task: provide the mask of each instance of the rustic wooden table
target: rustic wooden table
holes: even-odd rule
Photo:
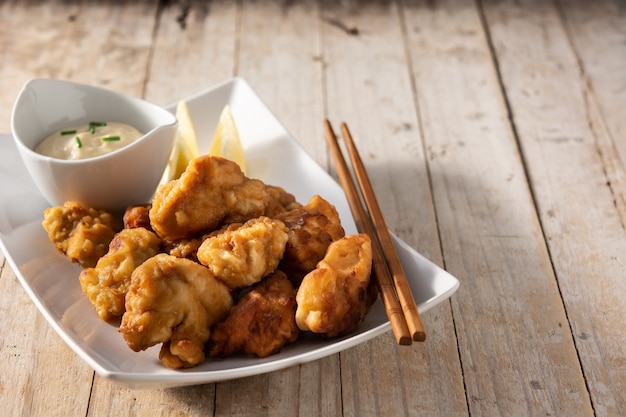
[[[451,299],[424,314],[427,342],[399,348],[390,333],[339,354],[272,373],[226,382],[174,389],[130,390],[100,377],[63,343],[27,296],[2,254],[0,260],[0,402],[4,416],[187,415],[320,415],[423,416],[626,415],[626,170],[626,3],[618,0],[498,1],[160,1],[134,1],[0,1],[0,132],[10,132],[9,114],[20,87],[30,77],[51,77],[95,84],[168,105],[235,75],[246,79],[305,149],[324,167],[331,168],[321,120],[348,121],[361,150],[390,228],[417,250],[459,278],[462,287]]]

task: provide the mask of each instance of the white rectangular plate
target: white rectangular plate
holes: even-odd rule
[[[389,331],[390,326],[380,299],[375,304],[365,320],[355,332],[345,337],[327,341],[305,334],[294,344],[286,347],[279,353],[263,359],[240,355],[222,359],[208,359],[204,364],[188,370],[178,371],[165,368],[158,359],[158,345],[139,354],[129,350],[115,326],[100,320],[80,288],[78,278],[80,267],[69,262],[49,241],[41,225],[43,211],[48,205],[30,179],[20,159],[11,135],[0,135],[0,246],[21,283],[39,310],[64,341],[100,375],[130,387],[138,388],[183,386],[221,381],[269,372],[318,359],[347,349]],[[314,194],[319,194],[336,206],[347,234],[357,232],[342,189],[293,139],[244,80],[235,78],[188,99],[187,104],[199,138],[199,149],[207,150],[223,106],[229,104],[238,126],[249,165],[249,176],[262,179],[267,183],[282,186],[305,204]],[[395,242],[420,312],[424,312],[451,296],[459,285],[459,281],[396,238]]]

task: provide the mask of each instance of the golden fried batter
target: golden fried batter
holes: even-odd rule
[[[171,255],[182,258],[190,259],[198,263],[197,252],[203,241],[210,237],[216,236],[227,231],[233,231],[242,226],[242,223],[231,223],[225,225],[220,228],[199,237],[179,240],[172,242],[166,242],[165,251]]]
[[[226,319],[215,326],[209,340],[209,356],[227,356],[240,351],[250,354],[255,354],[260,357],[266,357],[277,352],[284,346],[297,340],[299,333],[295,320],[296,302],[295,298],[296,292],[292,284],[283,272],[278,270],[265,278],[252,290],[244,295],[230,311]]]
[[[266,184],[266,189],[270,197],[268,201],[268,206],[266,207],[264,215],[271,218],[275,218],[278,214],[293,210],[302,207],[302,205],[296,201],[295,197],[281,187]]]
[[[79,277],[82,290],[87,296],[101,319],[107,321],[120,316],[124,313],[125,297],[134,269],[146,260],[159,252],[161,242],[156,234],[143,228],[134,228],[121,230],[113,239],[110,244],[108,253],[99,260],[94,268],[84,268]]]
[[[286,272],[293,283],[297,288],[305,275],[314,269],[318,262],[323,259],[329,245],[334,241],[344,236],[345,234],[335,207],[318,195],[315,195],[304,207],[279,214],[275,217],[284,222],[288,229],[288,240],[283,258],[280,264],[280,269]]]
[[[259,179],[247,179],[239,185],[235,186],[230,189],[223,191],[222,195],[224,199],[224,203],[228,209],[226,216],[222,219],[222,224],[237,223],[241,223],[264,214],[270,198],[264,183]]]
[[[150,204],[145,204],[143,205],[135,205],[127,207],[125,211],[123,216],[123,220],[124,228],[131,228],[142,227],[148,230],[153,230],[150,224],[149,213],[151,206]]]
[[[55,244],[56,248],[63,253],[73,262],[79,263],[82,267],[94,267],[99,259],[107,252],[109,244],[117,231],[121,229],[121,222],[112,215],[104,211],[85,207],[75,201],[68,201],[64,205],[47,208],[44,212],[44,218],[42,225],[46,231],[51,242]]]
[[[126,309],[119,329],[129,347],[135,351],[144,350],[158,343],[163,343],[159,358],[167,367],[174,368],[192,367],[205,361],[204,346],[209,338],[211,327],[225,317],[233,303],[231,295],[227,287],[215,278],[208,268],[187,259],[177,258],[167,254],[158,254],[145,262],[133,272],[130,286],[126,298]]]
[[[269,195],[261,181],[247,178],[236,163],[219,157],[202,156],[191,161],[186,170],[179,178],[159,187],[156,194],[149,214],[152,227],[163,240],[171,241],[194,237],[215,229],[225,222],[240,222],[262,215],[268,203]]]
[[[337,240],[345,236],[345,233],[340,220],[339,215],[335,207],[330,203],[319,195],[315,195],[310,200],[305,207],[306,207],[308,211],[315,213],[319,212],[326,216],[329,221],[328,227],[326,228],[326,232],[332,236],[333,240]]]
[[[238,228],[227,227],[224,232],[213,235],[205,240],[198,250],[197,255],[199,262],[208,267],[218,279],[225,283],[231,290],[249,286],[259,281],[265,276],[274,271],[282,258],[287,240],[287,229],[281,221],[271,219],[263,216],[258,218],[249,220]]]
[[[345,334],[354,329],[363,320],[368,309],[368,290],[372,261],[371,241],[365,233],[347,236],[332,243],[329,247],[324,259],[318,264],[316,269],[305,276],[298,291],[296,298],[298,305],[296,313],[296,321],[299,328],[305,331],[311,331],[325,337],[332,337]]]
[[[201,244],[203,240],[202,238],[194,238],[190,239],[183,239],[173,242],[169,242],[166,244],[165,251],[171,255],[181,258],[186,258],[197,262],[197,251]]]

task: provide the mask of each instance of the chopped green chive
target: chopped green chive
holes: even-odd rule
[[[121,140],[120,136],[107,136],[102,138],[102,141],[107,142],[115,141],[119,141]]]
[[[99,122],[91,121],[93,122],[89,122],[89,130],[91,134],[95,134],[95,128],[98,127],[105,126],[107,125],[106,122]]]
[[[81,143],[80,137],[76,136],[75,139],[78,148],[82,148],[82,141]]]
[[[69,135],[74,134],[78,131],[74,130],[64,130],[66,131],[61,131],[60,134],[63,135]]]

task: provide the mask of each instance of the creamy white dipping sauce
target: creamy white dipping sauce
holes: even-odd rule
[[[40,154],[60,159],[75,160],[84,159],[102,155],[112,152],[128,145],[144,135],[132,126],[126,124],[114,122],[92,122],[80,126],[64,129],[53,134],[40,143],[34,150]]]

